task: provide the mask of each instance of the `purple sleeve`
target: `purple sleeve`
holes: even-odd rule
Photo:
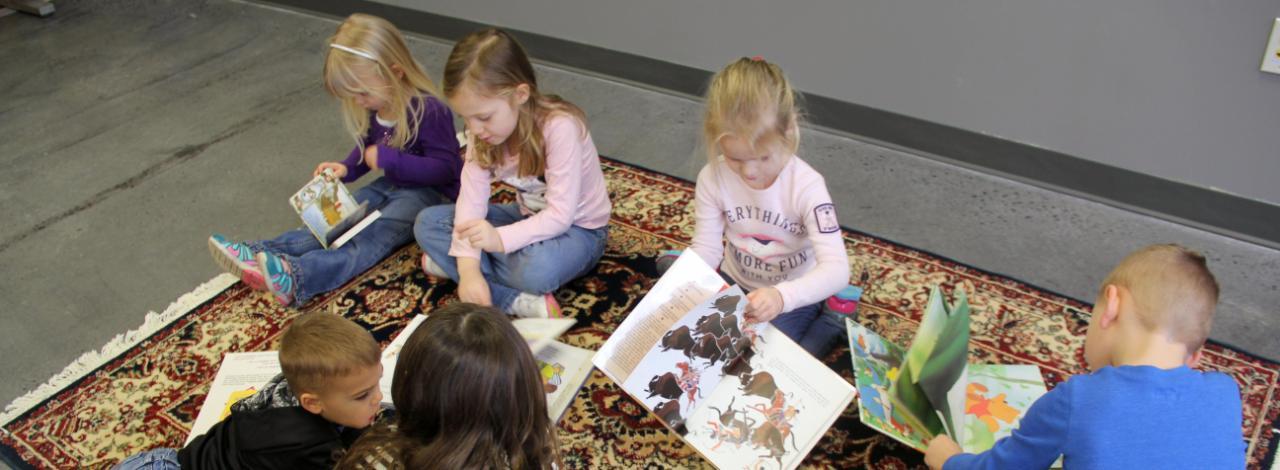
[[[341,179],[343,183],[350,183],[357,180],[369,171],[368,166],[363,162],[362,153],[362,145],[352,149],[348,156],[341,163],[348,168],[348,174]]]
[[[452,113],[449,109],[433,97],[426,98],[426,107],[423,111],[422,120],[415,140],[402,151],[385,145],[378,145],[378,164],[391,179],[405,183],[423,186],[456,186],[459,179],[463,162],[459,155],[459,145],[456,137]]]

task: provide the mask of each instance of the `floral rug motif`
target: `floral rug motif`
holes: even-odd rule
[[[385,344],[415,314],[456,299],[454,283],[429,277],[417,268],[418,248],[410,244],[337,291],[318,297],[300,310],[280,308],[263,295],[236,283],[4,424],[0,437],[0,455],[14,464],[42,468],[106,468],[130,454],[152,447],[181,446],[225,352],[273,350],[283,330],[300,311],[332,311],[358,321]],[[1082,350],[1088,305],[1041,289],[868,235],[846,230],[845,235],[855,280],[865,276],[860,322],[901,345],[910,342],[931,285],[941,284],[947,292],[959,286],[968,292],[972,310],[972,358],[974,362],[1036,364],[1050,387],[1083,370]],[[614,210],[607,252],[595,270],[556,292],[565,312],[579,321],[561,340],[576,346],[597,350],[657,278],[653,259],[661,250],[686,246],[693,230],[692,183],[610,160],[602,160]],[[710,466],[600,372],[594,371],[559,424],[564,461],[569,468],[681,468]],[[1280,365],[1219,344],[1208,345],[1204,367],[1232,375],[1242,388],[1249,467],[1259,469],[1272,464],[1280,404],[1275,395],[1280,379]],[[923,468],[922,455],[858,423],[856,406],[850,405],[807,458],[804,467],[864,468]],[[853,378],[848,348],[840,346],[823,359],[851,383]]]

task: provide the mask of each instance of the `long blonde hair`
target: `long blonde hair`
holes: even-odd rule
[[[740,138],[754,149],[766,145],[787,150],[793,154],[798,150],[801,109],[796,92],[779,67],[762,59],[743,57],[728,65],[712,77],[706,96],[706,109],[704,117],[703,138],[708,157],[713,159],[719,154],[718,143],[723,137],[731,135]]]
[[[541,127],[552,113],[564,113],[577,119],[581,135],[586,136],[585,114],[581,109],[556,95],[542,94],[538,91],[534,70],[522,46],[508,32],[494,28],[488,28],[468,34],[454,46],[446,63],[443,80],[445,97],[453,97],[464,86],[470,86],[472,90],[483,96],[507,97],[521,84],[528,85],[530,97],[520,108],[516,127],[509,139],[519,139],[510,144],[506,142],[493,146],[479,140],[473,143],[472,158],[483,168],[492,169],[500,164],[505,146],[519,154],[518,175],[522,177],[540,175],[545,172],[546,158]]]
[[[402,149],[416,138],[426,104],[421,102],[411,110],[413,99],[424,95],[439,96],[436,86],[412,56],[400,31],[386,19],[366,14],[353,14],[342,23],[326,45],[327,50],[323,73],[326,90],[332,95],[342,100],[344,124],[358,142],[367,133],[369,126],[369,111],[357,104],[354,97],[361,93],[367,93],[387,102],[383,115],[396,123],[388,145]],[[368,86],[360,77],[371,72],[391,86],[381,87]]]

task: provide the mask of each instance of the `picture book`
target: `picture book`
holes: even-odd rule
[[[380,211],[369,212],[367,204],[358,204],[343,183],[326,173],[315,177],[290,198],[291,205],[300,216],[307,227],[325,248],[336,248],[341,246],[370,224],[380,216]]]
[[[1019,419],[1036,399],[1047,391],[1038,367],[1031,365],[989,365],[968,363],[969,309],[965,293],[957,288],[953,305],[947,306],[940,289],[933,287],[917,333],[909,348],[903,349],[853,321],[846,321],[857,389],[860,419],[865,424],[905,444],[924,452],[928,440],[939,434],[950,435],[966,452],[975,453],[987,450],[999,439],[1010,434],[1017,426]]]
[[[646,295],[596,354],[594,365],[718,468],[794,468],[799,464],[855,396],[855,388],[768,323],[750,323],[744,316],[748,298],[740,287],[727,287],[721,277],[690,250],[686,250]]]
[[[593,352],[553,341],[574,325],[574,319],[518,319],[512,323],[530,345],[542,371],[545,382],[555,382],[550,386],[546,386],[549,414],[556,420],[571,403],[574,396],[590,374]],[[226,353],[189,434],[187,442],[206,432],[214,425],[229,415],[232,404],[255,393],[271,379],[281,373],[277,351]],[[399,354],[411,333],[418,328],[427,317],[421,314],[415,316],[383,351],[381,359],[384,371],[378,386],[383,394],[382,403],[392,406],[391,387],[393,374]]]

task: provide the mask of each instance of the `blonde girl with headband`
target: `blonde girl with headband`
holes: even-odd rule
[[[779,67],[760,58],[743,58],[732,63],[713,76],[707,93],[703,137],[710,161],[698,174],[695,193],[696,225],[691,249],[712,266],[719,266],[722,274],[748,290],[747,318],[756,322],[769,322],[818,358],[823,357],[842,330],[822,316],[821,303],[848,285],[850,270],[839,223],[823,177],[798,156],[800,112],[795,91]]]
[[[328,41],[323,72],[326,91],[341,101],[345,126],[356,145],[342,162],[323,162],[316,166],[313,175],[327,174],[349,184],[372,171],[381,173],[376,179],[354,193],[355,200],[381,212],[381,216],[341,247],[326,250],[306,228],[295,229],[270,240],[235,242],[215,233],[208,241],[215,262],[250,286],[268,291],[284,306],[300,306],[314,296],[341,286],[411,240],[415,216],[426,207],[451,202],[457,197],[462,163],[451,110],[438,98],[437,88],[413,58],[398,28],[382,18],[356,13],[347,18]]]
[[[597,152],[580,109],[559,97],[540,93],[528,56],[512,36],[499,29],[486,29],[469,34],[455,45],[445,65],[444,92],[454,110],[463,118],[469,134],[460,192],[456,206],[429,207],[418,218],[414,235],[425,253],[421,262],[426,273],[458,281],[458,296],[464,301],[494,306],[512,315],[535,317],[559,316],[559,309],[552,292],[568,281],[591,270],[602,255],[607,241],[607,225],[611,208]],[[518,191],[516,204],[489,204],[492,182],[507,182]]]

